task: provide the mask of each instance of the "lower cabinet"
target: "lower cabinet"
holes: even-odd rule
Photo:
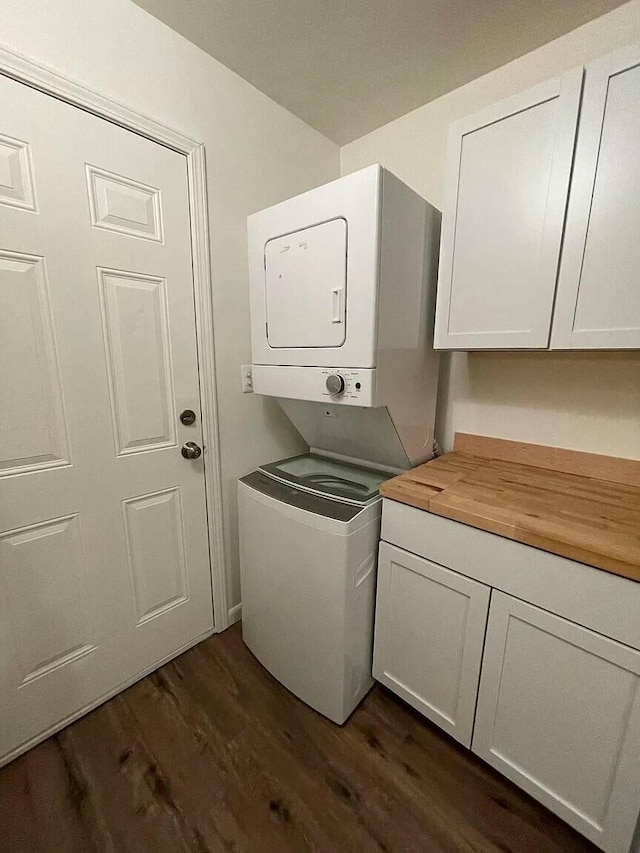
[[[629,852],[640,805],[640,653],[555,615],[494,590],[490,609],[473,740],[473,751],[609,853]]]
[[[566,619],[382,541],[380,547],[373,672],[375,678],[550,809],[607,853],[630,853],[640,807],[640,652]]]
[[[489,587],[383,542],[379,554],[373,676],[463,744],[470,747],[490,592]]]

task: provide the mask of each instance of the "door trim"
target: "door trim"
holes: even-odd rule
[[[203,145],[155,120],[72,80],[45,66],[0,46],[0,74],[36,89],[145,137],[185,156],[187,165],[191,246],[192,254],[200,398],[205,457],[204,471],[215,631],[222,631],[230,624],[227,602],[227,584],[222,501],[222,490],[215,361],[205,150]]]

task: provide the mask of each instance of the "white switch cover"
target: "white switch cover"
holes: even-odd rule
[[[252,364],[246,364],[241,366],[241,388],[243,393],[253,393],[252,370]]]

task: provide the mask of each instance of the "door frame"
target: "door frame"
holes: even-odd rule
[[[199,384],[205,465],[204,470],[209,552],[215,632],[224,630],[230,623],[227,602],[227,583],[222,502],[222,489],[214,342],[213,314],[205,153],[204,145],[157,121],[62,75],[55,71],[0,45],[0,74],[98,116],[183,155],[187,165],[191,249],[192,256]]]

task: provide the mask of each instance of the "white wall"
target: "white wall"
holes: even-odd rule
[[[439,398],[437,435],[446,448],[451,447],[454,431],[465,431],[640,459],[640,352],[607,354],[503,353],[455,353],[444,357]],[[341,171],[343,175],[377,161],[386,166],[435,205],[442,208],[444,167],[447,127],[453,120],[632,42],[640,40],[640,0],[635,0],[531,53],[428,104],[341,148]]]
[[[128,0],[36,0],[2,0],[0,41],[5,46],[50,67],[205,144],[208,169],[217,368],[226,542],[230,565],[229,606],[240,600],[238,569],[235,480],[261,463],[294,453],[305,445],[274,402],[240,393],[240,364],[250,361],[249,316],[246,253],[246,215],[338,176],[339,154],[338,147]]]

